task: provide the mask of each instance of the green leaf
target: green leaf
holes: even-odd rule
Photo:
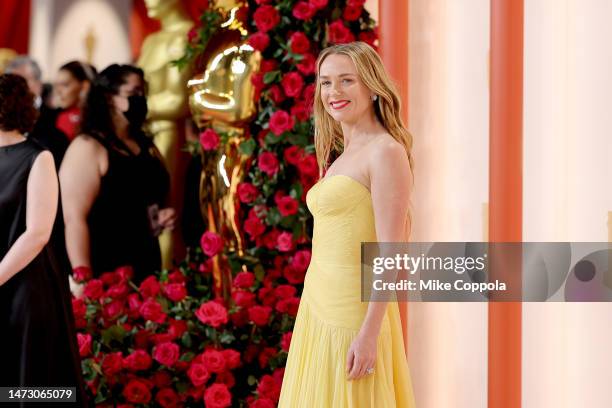
[[[127,334],[125,330],[122,326],[114,325],[109,328],[103,331],[102,332],[102,343],[106,346],[110,347],[111,341],[115,340],[123,344],[123,340]]]
[[[181,343],[182,341],[183,346],[189,349],[192,347],[192,341],[191,336],[189,332],[185,332],[181,338]]]
[[[257,384],[257,380],[255,376],[251,375],[249,375],[247,379],[247,382],[249,386],[255,386],[253,385]]]
[[[278,224],[282,218],[279,211],[277,207],[274,207],[270,208],[266,217],[266,222],[270,225],[274,226]]]
[[[251,138],[240,143],[239,147],[239,151],[243,154],[248,156],[252,155],[256,147],[256,143],[254,139]]]
[[[258,282],[262,282],[264,278],[265,274],[265,271],[262,265],[261,264],[257,264],[254,268],[254,273],[256,278]]]
[[[309,144],[309,138],[305,134],[299,133],[291,133],[287,139],[291,144],[301,146],[299,147],[304,147]]]
[[[219,341],[224,344],[230,344],[235,340],[235,336],[231,333],[227,331],[224,331],[219,338]]]
[[[266,144],[273,145],[280,142],[282,140],[283,136],[283,134],[279,135],[281,136],[276,136],[274,133],[270,132],[265,136],[264,142],[265,141]]]
[[[276,71],[271,71],[264,74],[264,79],[263,79],[265,84],[269,84],[280,78],[281,74],[282,73],[278,70],[274,70]]]

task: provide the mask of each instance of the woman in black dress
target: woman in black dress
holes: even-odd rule
[[[79,358],[68,286],[66,271],[62,271],[48,244],[58,207],[58,183],[52,154],[33,141],[24,137],[24,133],[31,130],[38,115],[34,105],[34,99],[23,77],[11,74],[0,75],[0,331],[0,386],[51,386],[76,387],[80,406],[85,406]]]
[[[90,267],[94,276],[128,265],[134,268],[134,281],[138,283],[161,267],[161,256],[157,237],[163,228],[174,228],[175,210],[164,207],[169,188],[169,177],[158,151],[141,129],[147,113],[144,78],[141,70],[133,66],[113,64],[102,71],[93,83],[84,107],[80,133],[71,144],[64,158],[60,172],[60,180],[65,222],[66,247],[73,268]]]

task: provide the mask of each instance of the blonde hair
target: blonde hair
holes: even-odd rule
[[[377,100],[373,102],[376,115],[378,119],[390,135],[404,147],[408,156],[411,170],[413,166],[411,152],[413,141],[411,135],[405,127],[400,115],[401,102],[396,88],[386,70],[380,57],[374,49],[364,42],[358,41],[349,43],[335,45],[324,49],[320,54],[316,63],[316,73],[317,77],[314,100],[315,142],[316,155],[321,175],[329,164],[330,158],[333,153],[341,153],[343,149],[343,137],[340,124],[328,114],[321,100],[321,85],[318,78],[321,65],[328,56],[335,54],[347,55],[351,59],[356,68],[359,78],[368,89],[377,95]]]

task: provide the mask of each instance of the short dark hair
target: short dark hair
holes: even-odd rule
[[[26,80],[20,76],[13,74],[2,74],[0,77],[0,130],[7,131],[17,130],[21,133],[27,133],[32,129],[38,117],[39,113],[34,104],[34,96],[30,91]]]
[[[83,62],[75,60],[67,63],[61,66],[59,70],[64,70],[70,73],[74,78],[80,82],[86,81],[93,82],[97,75],[97,71],[93,65]]]

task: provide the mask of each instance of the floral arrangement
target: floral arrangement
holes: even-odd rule
[[[249,0],[248,5],[249,37],[244,39],[263,55],[260,71],[251,77],[258,102],[258,116],[249,127],[251,137],[240,146],[242,152],[253,157],[246,180],[238,186],[238,195],[244,214],[242,226],[247,238],[247,255],[238,260],[225,249],[221,236],[203,231],[200,248],[191,249],[187,257],[177,268],[150,276],[137,287],[130,281],[131,269],[123,268],[92,280],[85,271],[77,277],[86,283],[83,298],[73,300],[83,369],[90,393],[100,406],[138,406],[275,407],[278,402],[284,369],[303,282],[310,260],[311,217],[305,203],[306,193],[319,177],[313,142],[312,102],[314,94],[315,61],[320,50],[331,44],[362,40],[374,46],[377,38],[375,24],[363,7],[365,0]],[[222,22],[221,14],[212,7],[203,12],[200,25],[192,29],[184,57],[176,62],[179,66],[195,62]],[[234,276],[230,300],[215,299],[213,293],[212,258],[219,255],[227,256]],[[205,154],[218,148],[227,136],[210,129],[201,129],[200,143],[190,149],[195,154]]]

